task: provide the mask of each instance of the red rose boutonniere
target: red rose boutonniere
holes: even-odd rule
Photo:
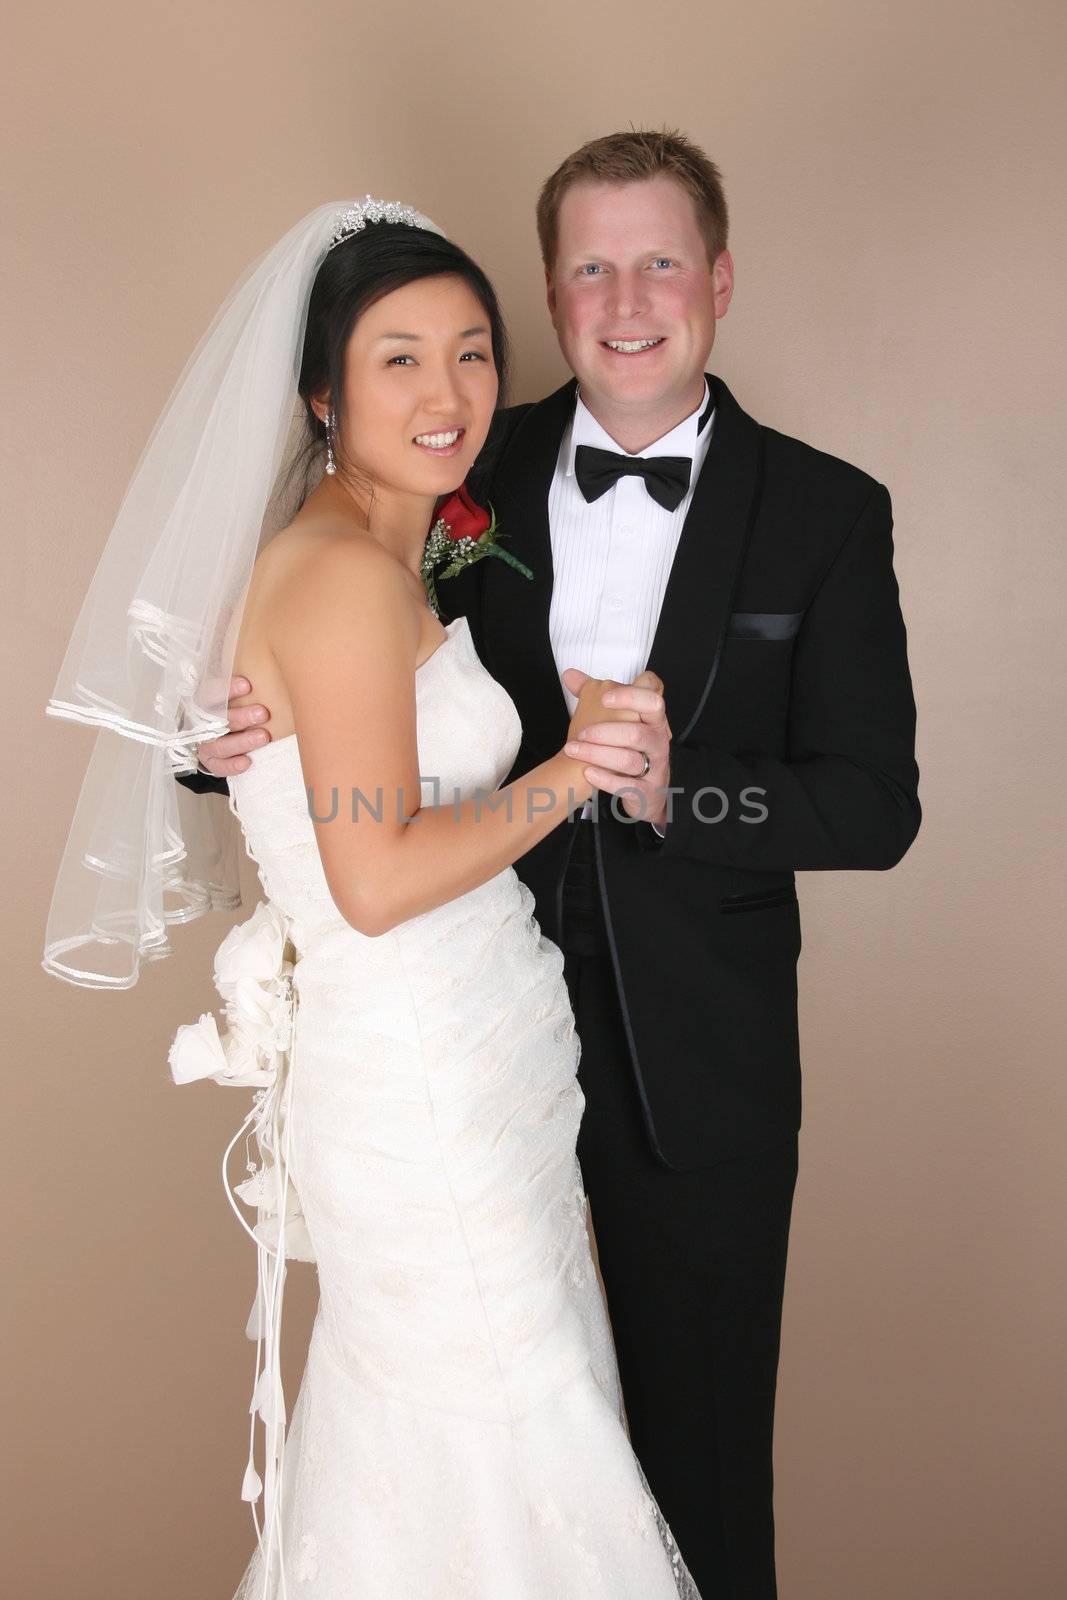
[[[427,539],[421,565],[421,572],[431,608],[440,617],[436,587],[435,570],[446,558],[449,563],[438,576],[447,579],[486,555],[498,556],[528,579],[533,579],[533,570],[500,547],[497,541],[504,536],[498,531],[494,508],[484,509],[473,500],[464,484],[442,504]]]

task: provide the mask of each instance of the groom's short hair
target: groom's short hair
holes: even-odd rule
[[[699,228],[705,241],[709,266],[727,245],[728,210],[720,171],[699,147],[679,132],[665,129],[661,131],[637,130],[612,134],[590,141],[566,158],[544,183],[536,206],[537,227],[543,262],[552,271],[558,245],[558,220],[561,201],[568,188],[581,181],[624,183],[649,179],[664,174],[674,178],[693,199]]]

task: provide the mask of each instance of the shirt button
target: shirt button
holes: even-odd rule
[[[622,601],[620,597],[616,595],[608,596],[606,604],[609,610],[618,612],[622,607]]]

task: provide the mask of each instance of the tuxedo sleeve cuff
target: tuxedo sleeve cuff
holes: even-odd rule
[[[669,781],[672,791],[667,797],[667,822],[662,834],[656,831],[662,842],[655,853],[663,860],[699,854],[693,834],[698,823],[692,801],[693,795],[699,793],[701,784],[708,782],[707,773],[714,754],[707,745],[698,749],[675,744],[671,749]]]
[[[195,773],[175,773],[175,781],[195,794],[216,793],[228,797],[229,791],[227,779],[217,777],[199,765]]]

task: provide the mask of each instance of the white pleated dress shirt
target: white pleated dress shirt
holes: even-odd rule
[[[573,471],[576,448],[584,444],[626,455],[577,397],[574,416],[563,437],[548,500],[554,580],[549,619],[550,642],[569,713],[573,714],[577,699],[562,682],[562,672],[572,665],[592,676],[628,683],[647,665],[674,556],[696,484],[710,445],[714,424],[714,407],[697,431],[710,399],[707,382],[699,407],[665,435],[634,455],[633,459],[660,455],[689,456],[693,461],[688,492],[674,511],[665,510],[649,494],[643,477],[625,475],[591,504],[584,499]],[[583,816],[591,814],[591,800],[583,807]]]

